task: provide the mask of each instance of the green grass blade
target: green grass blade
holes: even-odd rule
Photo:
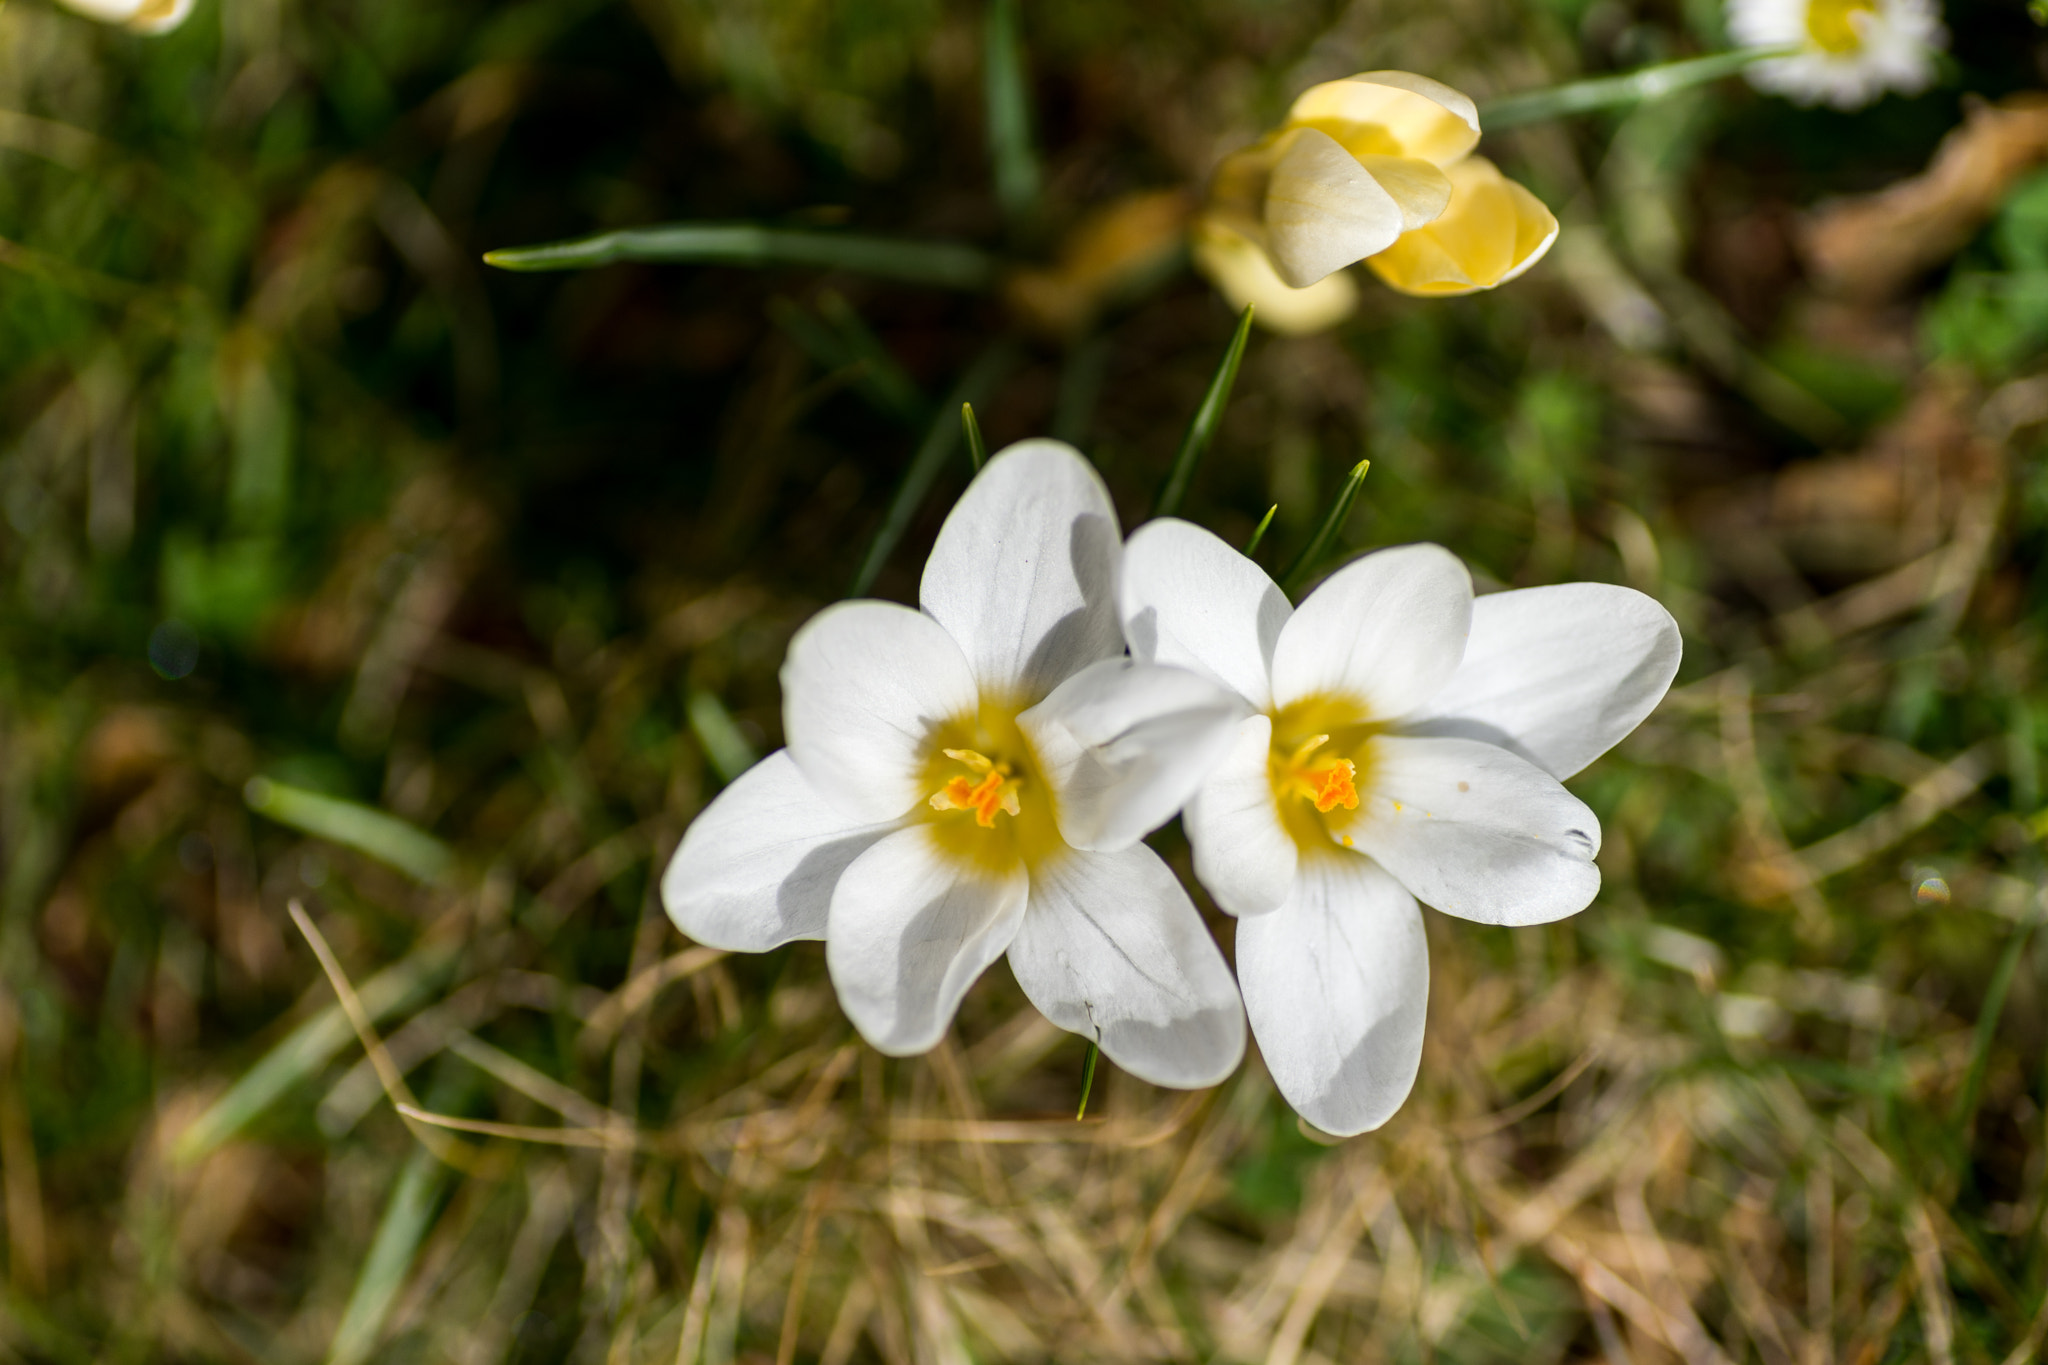
[[[447,873],[454,863],[454,854],[447,845],[402,820],[363,804],[291,786],[260,775],[250,780],[243,791],[248,808],[284,825],[357,851],[404,872],[423,883],[434,883]]]
[[[1243,553],[1248,558],[1254,557],[1277,513],[1278,503],[1271,505],[1259,522],[1244,548]]]
[[[842,340],[846,354],[864,369],[861,384],[887,413],[913,425],[926,421],[929,405],[925,395],[843,294],[827,289],[819,299],[820,314]]]
[[[1091,1040],[1085,1062],[1081,1093],[1076,1116],[1077,1123],[1085,1118],[1087,1106],[1091,1093],[1100,1054],[1099,1044]]]
[[[886,512],[872,544],[848,586],[847,597],[865,596],[918,510],[963,432],[951,415],[960,406],[985,396],[1016,363],[1016,349],[1009,342],[1000,342],[985,352],[965,374],[928,428]]]
[[[1626,107],[1739,73],[1759,60],[1791,54],[1796,47],[1746,49],[1717,53],[1660,64],[1622,75],[1583,80],[1493,100],[1478,107],[1481,127],[1489,131],[1530,124],[1604,109]]]
[[[840,298],[848,326],[832,320],[823,321],[788,298],[773,298],[766,307],[771,319],[827,373],[843,373],[852,379],[852,384],[878,413],[914,427],[923,425],[927,403],[921,391]],[[840,296],[828,294],[825,302]]]
[[[1153,517],[1175,516],[1184,501],[1199,463],[1212,442],[1238,374],[1249,338],[1254,309],[1247,304],[1222,359],[1212,377],[1210,384],[1189,425],[1173,463],[1155,501]]]
[[[1014,221],[1029,217],[1036,207],[1040,191],[1040,171],[1033,144],[1019,0],[990,0],[984,27],[984,71],[987,135],[997,199],[1007,217]]]
[[[760,760],[755,747],[742,732],[720,699],[707,690],[693,689],[686,698],[687,720],[707,759],[722,781],[729,784]]]
[[[984,440],[971,402],[962,402],[961,407],[961,416],[964,435],[972,468],[978,472],[987,462],[987,452]]]
[[[452,1172],[423,1147],[414,1150],[401,1171],[328,1352],[326,1365],[361,1365],[373,1356],[388,1315],[405,1285],[414,1260],[437,1212],[441,1194]]]
[[[2015,929],[1986,989],[1974,1031],[1969,1063],[1951,1120],[1951,1128],[1960,1142],[1959,1157],[1967,1148],[1967,1135],[1976,1115],[1998,1026],[2009,990],[2033,933],[2036,924],[2028,922]]]
[[[751,224],[702,224],[680,223],[614,231],[560,242],[486,252],[484,262],[502,269],[524,272],[594,268],[624,261],[769,267],[784,266],[835,269],[946,288],[978,291],[991,285],[997,272],[997,260],[975,247],[950,241],[918,241],[815,230],[769,228]]]
[[[339,1004],[332,1004],[297,1027],[265,1055],[179,1137],[172,1155],[180,1165],[199,1160],[240,1133],[283,1095],[327,1065],[336,1054],[357,1039]],[[457,939],[434,939],[371,978],[358,989],[358,998],[373,1024],[413,1008],[432,996],[453,966],[463,944]]]
[[[1369,469],[1370,460],[1361,460],[1350,472],[1322,522],[1300,554],[1280,578],[1279,585],[1290,597],[1326,557],[1341,531]]]

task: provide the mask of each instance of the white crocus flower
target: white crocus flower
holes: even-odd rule
[[[1295,608],[1257,565],[1206,531],[1169,518],[1143,526],[1127,545],[1121,599],[1135,656],[1189,667],[1238,693],[1250,707],[1233,746],[1183,814],[1199,877],[1225,911],[1241,917],[1236,939],[1237,973],[1253,1031],[1282,1095],[1311,1123],[1336,1135],[1377,1128],[1404,1102],[1419,1067],[1429,972],[1418,899],[1455,916],[1491,924],[1528,926],[1580,911],[1599,889],[1597,818],[1560,784],[1631,731],[1663,697],[1679,663],[1679,634],[1667,611],[1645,595],[1612,585],[1578,584],[1474,596],[1466,568],[1444,548],[1421,544],[1373,552],[1338,571]]]
[[[969,985],[1005,952],[1024,994],[1055,1024],[1094,1039],[1118,1066],[1156,1084],[1190,1088],[1219,1082],[1243,1056],[1245,1022],[1232,976],[1184,889],[1141,836],[1172,817],[1231,740],[1242,706],[1194,672],[1126,659],[1115,594],[1121,548],[1115,513],[1099,477],[1075,450],[1052,441],[1017,444],[990,460],[946,520],[923,574],[920,610],[869,600],[834,605],[807,623],[792,641],[782,675],[787,746],[737,779],[690,826],[663,879],[663,902],[680,929],[700,942],[737,951],[763,951],[797,939],[825,939],[829,973],[846,1013],[874,1047],[894,1055],[921,1053],[940,1041]]]
[[[183,23],[193,8],[195,0],[59,0],[66,8],[102,22],[121,25],[141,33],[154,35],[168,32]]]
[[[1843,110],[1867,105],[1889,89],[1912,94],[1927,88],[1934,76],[1933,54],[1945,46],[1946,36],[1935,0],[1729,0],[1728,27],[1736,43],[1747,47],[1800,49],[1790,55],[1761,61],[1749,68],[1748,78],[1757,87],[1808,105],[1824,101]]]

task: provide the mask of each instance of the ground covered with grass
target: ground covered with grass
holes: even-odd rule
[[[1722,45],[1714,4],[1649,0],[211,0],[162,39],[99,26],[33,0],[0,9],[0,1359],[66,1361],[2003,1361],[2033,1360],[2048,1333],[2048,948],[2036,928],[2048,834],[2048,35],[2011,3],[1956,0],[1934,91],[1852,113],[1798,109],[1734,78],[1635,107],[1489,134],[1484,148],[1563,221],[1552,255],[1490,295],[1409,300],[1366,284],[1359,314],[1313,337],[1259,335],[1182,513],[1241,544],[1270,504],[1261,558],[1277,571],[1307,543],[1347,472],[1372,466],[1337,553],[1415,540],[1448,545],[1483,587],[1624,582],[1657,596],[1685,628],[1686,664],[1663,707],[1574,787],[1601,815],[1605,890],[1583,914],[1519,931],[1429,916],[1432,1002],[1422,1076],[1405,1109],[1380,1132],[1341,1143],[1304,1130],[1253,1057],[1208,1092],[1163,1092],[1112,1071],[1075,1119],[1085,1047],[1025,1003],[1004,968],[971,993],[939,1050],[891,1062],[859,1042],[834,1000],[816,944],[731,958],[682,939],[658,902],[657,882],[700,806],[781,734],[776,671],[792,630],[852,586],[914,599],[916,574],[968,472],[957,405],[971,398],[992,448],[1034,434],[1073,440],[1098,463],[1129,526],[1145,517],[1234,325],[1169,243],[1190,194],[1303,87],[1361,69],[1426,72],[1484,100]],[[844,229],[975,247],[995,263],[958,288],[846,272],[625,264],[565,275],[493,272],[486,250],[683,219]],[[1074,262],[1076,225],[1143,194],[1124,225],[1169,242],[1108,287]]]

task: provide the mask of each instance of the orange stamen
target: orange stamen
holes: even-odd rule
[[[1328,767],[1303,773],[1303,778],[1312,789],[1311,799],[1319,813],[1327,813],[1340,805],[1349,810],[1357,810],[1360,801],[1355,787],[1356,764],[1349,760],[1341,760]]]
[[[1011,778],[1006,765],[997,765],[982,755],[969,750],[945,750],[946,756],[982,775],[978,782],[966,777],[954,777],[928,799],[930,806],[938,811],[973,810],[977,826],[992,829],[998,812],[1016,816],[1020,808],[1016,791],[1017,779]]]

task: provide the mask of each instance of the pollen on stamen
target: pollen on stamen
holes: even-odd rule
[[[954,777],[928,799],[928,804],[936,811],[970,810],[974,812],[976,824],[983,828],[993,828],[996,814],[1003,813],[1015,816],[1021,811],[1016,789],[1018,783],[1005,770],[979,754],[965,750],[945,750],[946,755],[983,774],[978,782],[965,777]]]
[[[1335,764],[1304,775],[1314,788],[1313,802],[1318,813],[1328,813],[1340,805],[1349,810],[1357,810],[1359,801],[1355,786],[1355,764],[1349,760],[1341,760]]]

